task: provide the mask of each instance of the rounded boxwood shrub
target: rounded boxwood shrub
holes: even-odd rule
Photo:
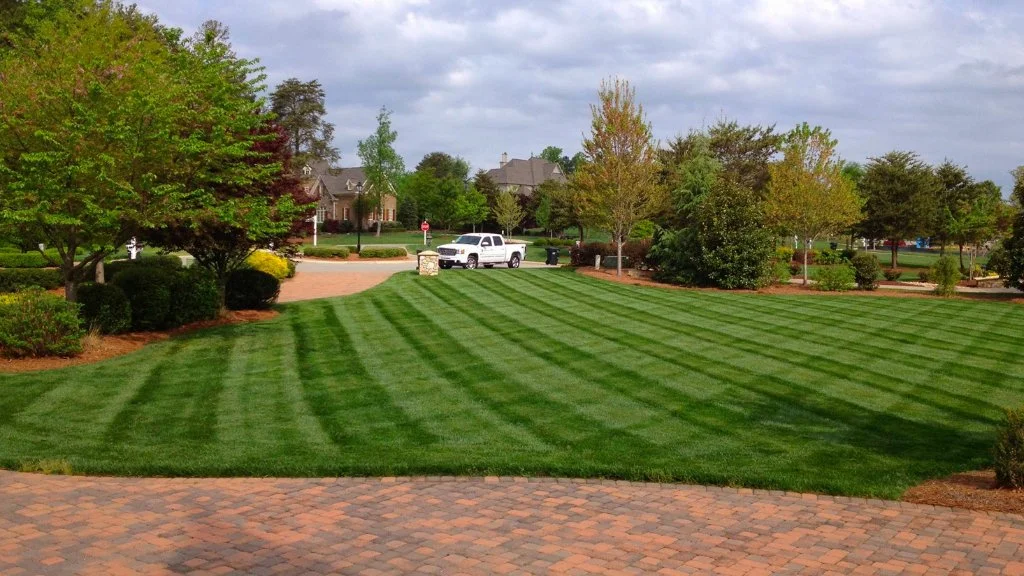
[[[53,265],[48,259],[38,252],[27,252],[25,253],[0,253],[0,268],[23,268],[27,269],[52,267]]]
[[[168,327],[172,303],[172,293],[171,288],[177,278],[174,271],[159,267],[143,266],[132,266],[117,273],[111,282],[123,290],[130,302],[132,317],[132,329],[138,331],[150,331],[161,330]]]
[[[77,300],[80,305],[80,315],[86,328],[90,330],[97,330],[104,334],[116,334],[128,331],[132,324],[131,305],[125,292],[118,286],[111,284],[103,284],[87,283],[79,286]]]
[[[288,277],[289,273],[288,260],[284,257],[267,250],[259,250],[250,255],[246,260],[246,265],[253,269],[265,272],[280,280]]]
[[[924,283],[929,283],[932,281],[932,277],[931,270],[927,269],[919,271],[918,276],[919,282]]]
[[[104,275],[107,282],[111,281],[120,273],[125,270],[137,268],[156,268],[173,271],[181,270],[183,266],[181,259],[177,256],[171,255],[156,255],[141,257],[135,260],[117,260],[104,263]]]
[[[994,465],[997,483],[1000,487],[1014,489],[1024,489],[1024,408],[1014,410],[1007,410],[997,430],[997,438],[994,453]]]
[[[214,319],[218,317],[221,305],[220,290],[215,276],[206,270],[199,268],[190,268],[175,273],[170,287],[171,297],[171,304],[166,324],[166,328],[174,328],[195,322]]]
[[[27,268],[25,269],[0,269],[0,293],[10,293],[33,287],[37,287],[47,290],[58,288],[63,284],[60,270],[48,268]]]
[[[80,354],[82,350],[82,339],[84,334],[79,317],[79,306],[53,294],[49,294],[39,288],[33,288],[19,293],[0,296],[0,356],[11,358],[55,356],[67,357]]]
[[[225,305],[232,310],[269,309],[276,301],[280,291],[280,281],[272,275],[254,269],[240,269],[232,272],[228,278],[225,290]]]
[[[827,291],[844,291],[853,288],[855,279],[853,270],[850,266],[843,264],[831,266],[823,266],[818,268],[814,276],[815,283],[814,288],[818,290]]]
[[[888,268],[883,271],[884,278],[889,281],[897,281],[902,276],[903,272],[901,269],[895,268]]]
[[[881,266],[878,259],[875,255],[863,252],[857,254],[850,259],[850,263],[854,271],[854,278],[857,285],[860,289],[867,290],[875,290],[878,286],[878,277],[881,271]]]

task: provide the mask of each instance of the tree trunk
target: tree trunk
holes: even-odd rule
[[[808,283],[808,249],[806,248],[807,244],[805,242],[805,248],[803,252],[803,284],[805,287]]]
[[[376,233],[376,237],[380,238],[381,234],[382,223],[381,219],[377,219]]]
[[[964,264],[963,258],[963,254],[964,244],[960,243],[958,244],[959,250],[959,261],[960,269],[963,270],[965,269]]]
[[[98,284],[105,284],[105,276],[104,263],[102,259],[96,262],[95,271],[95,282]]]
[[[898,253],[899,247],[898,240],[894,239],[890,239],[891,247],[891,268],[896,269],[898,266]]]
[[[584,227],[582,224],[578,224],[579,234],[579,239],[581,243],[585,242],[584,232],[585,233]]]
[[[621,235],[617,235],[616,242],[617,240],[617,276],[621,278],[622,272],[622,257],[623,243]]]

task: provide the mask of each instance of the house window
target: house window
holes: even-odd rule
[[[348,221],[350,220],[350,209],[348,206],[344,206],[346,207],[343,207],[343,220]]]

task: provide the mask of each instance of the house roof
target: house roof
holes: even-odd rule
[[[363,167],[333,168],[326,162],[319,162],[311,166],[311,175],[306,177],[307,189],[311,189],[318,182],[322,183],[328,194],[336,196],[355,194],[357,185],[362,182],[367,189],[371,186],[366,183],[366,175]]]
[[[541,158],[534,157],[528,160],[512,159],[500,168],[490,170],[486,173],[497,185],[518,185],[533,188],[547,181],[553,179],[565,183],[566,178],[557,164],[545,160]]]

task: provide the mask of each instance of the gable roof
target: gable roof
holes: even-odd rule
[[[512,159],[500,168],[490,170],[486,173],[497,185],[515,185],[533,188],[551,179],[563,182],[567,181],[558,164],[547,161],[541,158],[533,157],[528,160]]]
[[[326,162],[318,162],[311,166],[311,174],[305,177],[308,190],[312,189],[319,181],[331,196],[351,195],[356,193],[356,187],[360,182],[369,189],[370,185],[366,183],[366,175],[363,167],[333,168]]]

